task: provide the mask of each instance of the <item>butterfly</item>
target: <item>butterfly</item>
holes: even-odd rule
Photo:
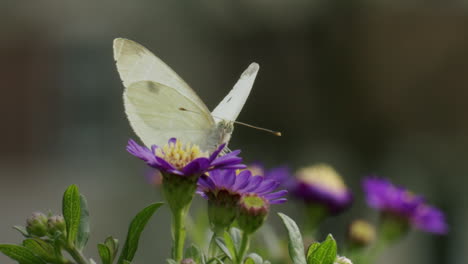
[[[249,95],[260,66],[256,63],[251,63],[231,90],[211,113],[204,103],[182,78],[160,59],[147,49],[134,41],[122,38],[116,38],[113,43],[114,58],[122,81],[125,88],[123,96],[125,111],[132,128],[145,145],[150,147],[154,144],[160,146],[166,144],[171,137],[183,141],[198,145],[203,151],[211,151],[221,144],[229,142],[233,129],[233,125],[244,105]]]

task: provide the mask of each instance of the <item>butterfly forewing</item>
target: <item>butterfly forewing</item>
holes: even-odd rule
[[[259,69],[259,65],[256,63],[251,63],[247,69],[243,72],[240,78],[228,94],[218,105],[213,111],[212,114],[216,121],[218,122],[222,120],[232,121],[236,120],[246,101],[249,95]]]
[[[154,144],[161,146],[167,143],[170,138],[174,137],[185,142],[189,142],[197,144],[204,150],[213,150],[218,144],[220,139],[213,119],[210,114],[203,111],[198,105],[175,89],[171,87],[158,83],[150,81],[142,81],[131,84],[124,92],[124,101],[126,114],[135,132],[145,144],[149,147]],[[180,107],[194,110],[196,113],[181,111]]]
[[[204,113],[208,113],[209,111],[207,107],[197,95],[187,84],[184,80],[180,77],[167,65],[160,59],[151,52],[141,45],[133,41],[122,38],[115,39],[113,44],[114,56],[117,66],[118,71],[125,87],[129,87],[133,83],[141,81],[153,81],[175,89],[190,100],[194,102],[202,111]]]

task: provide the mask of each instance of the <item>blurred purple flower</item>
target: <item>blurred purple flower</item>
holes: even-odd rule
[[[353,197],[351,191],[347,188],[339,174],[330,166],[323,164],[316,165],[300,169],[296,174],[296,181],[291,186],[292,193],[297,197],[309,204],[322,205],[327,208],[330,213],[335,214],[340,213],[351,205],[353,201]]]
[[[255,194],[263,198],[271,204],[278,204],[286,202],[287,198],[281,198],[287,194],[286,190],[274,191],[279,187],[280,183],[276,180],[267,178],[259,175],[253,176],[250,170],[244,170],[238,173],[234,170],[230,169],[229,170],[223,169],[225,170],[214,170],[209,173],[209,176],[202,176],[198,182],[199,186],[197,192],[203,197],[209,200],[217,200],[221,193],[224,197],[227,193],[229,197],[234,197],[237,201],[243,194]]]
[[[368,205],[373,208],[388,214],[390,214],[400,218],[406,221],[418,229],[428,232],[439,234],[446,234],[448,230],[444,215],[440,210],[427,204],[422,196],[413,194],[407,190],[405,188],[393,185],[390,181],[372,176],[373,177],[368,177],[363,180],[363,187]]]
[[[263,165],[263,164],[259,162],[255,162],[247,166],[247,170],[250,170],[253,175],[260,175],[265,177],[265,178],[274,180],[280,183],[280,186],[286,187],[293,177],[292,178],[292,174],[290,170],[287,166],[283,166],[272,168],[267,170]]]
[[[225,144],[220,145],[214,152],[210,154],[201,151],[198,146],[189,144],[184,144],[172,137],[164,147],[154,145],[149,150],[146,146],[141,146],[131,139],[128,142],[127,151],[131,154],[146,162],[150,166],[158,170],[162,173],[174,174],[184,176],[199,175],[215,169],[241,169],[247,167],[241,163],[242,159],[238,156],[240,149],[219,157],[218,156],[224,148]]]

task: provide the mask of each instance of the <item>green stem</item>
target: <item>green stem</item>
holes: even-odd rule
[[[82,252],[77,249],[73,246],[70,246],[66,248],[66,250],[72,257],[77,263],[78,264],[90,264],[90,263],[87,259],[83,254]]]
[[[183,256],[184,244],[186,235],[185,222],[185,210],[180,210],[176,211],[178,212],[174,212],[173,219],[173,225],[174,243],[173,247],[174,253],[174,258],[177,263],[178,263],[182,260]]]
[[[248,234],[244,232],[242,236],[242,239],[240,248],[238,253],[236,257],[236,263],[238,264],[242,264],[242,262],[247,251],[250,243],[250,234]]]

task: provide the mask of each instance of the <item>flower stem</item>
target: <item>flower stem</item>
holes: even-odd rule
[[[178,212],[174,212],[173,219],[173,229],[174,243],[173,247],[174,253],[174,258],[177,263],[178,263],[182,260],[183,256],[184,244],[186,235],[185,222],[185,216],[186,214],[184,209],[180,210],[176,211]]]
[[[250,242],[250,234],[249,234],[245,232],[243,234],[240,248],[236,258],[236,264],[242,264],[243,259],[248,249]]]
[[[84,256],[82,252],[78,250],[75,246],[68,246],[70,247],[66,247],[66,250],[72,257],[77,263],[78,264],[89,264],[89,262],[85,256]]]

